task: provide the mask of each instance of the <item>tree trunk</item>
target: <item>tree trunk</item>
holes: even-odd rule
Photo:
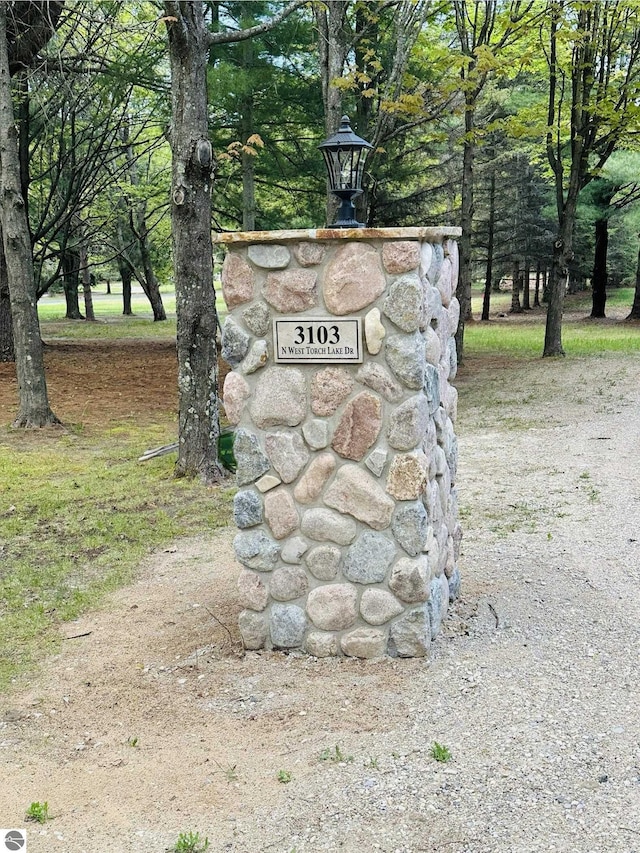
[[[474,101],[467,100],[465,115],[465,139],[463,151],[463,164],[461,194],[461,213],[460,224],[462,231],[459,244],[460,259],[459,264],[459,280],[456,294],[460,303],[460,322],[455,337],[459,363],[463,363],[464,353],[464,333],[466,322],[472,320],[471,305],[471,237],[474,208],[474,167],[475,145],[473,141],[473,133],[475,122]]]
[[[568,255],[564,248],[564,241],[559,237],[554,243],[552,261],[548,285],[548,304],[543,357],[554,356],[564,356],[565,354],[562,344],[562,323],[564,299],[568,272],[567,267],[567,259]]]
[[[90,273],[88,262],[88,251],[87,246],[83,243],[80,247],[79,251],[80,273],[80,277],[82,282],[84,303],[85,307],[85,314],[87,321],[95,322],[96,318],[94,313],[91,286]]]
[[[12,102],[8,55],[7,30],[7,2],[1,2],[0,8],[0,218],[11,307],[19,398],[19,409],[14,427],[41,427],[59,422],[50,408],[47,392],[42,345],[36,304],[31,242],[22,193],[17,134]]]
[[[144,273],[144,278],[141,282],[143,289],[152,308],[154,322],[163,321],[167,319],[157,279],[153,270],[148,238],[148,231],[146,223],[146,211],[143,210],[139,212],[138,226],[136,233],[139,243],[140,254]],[[129,290],[131,283],[131,279],[129,279]]]
[[[534,307],[540,307],[540,293],[541,271],[541,266],[540,261],[538,261],[536,267],[535,289],[534,294]]]
[[[493,263],[495,232],[495,168],[491,172],[489,192],[488,231],[487,260],[483,301],[483,305],[481,318],[484,322],[489,320],[491,290],[493,278]]]
[[[66,319],[79,320],[83,320],[84,318],[80,311],[79,302],[79,281],[80,257],[76,249],[65,248],[61,250],[61,256],[63,276],[63,283],[66,306]]]
[[[212,147],[208,138],[206,74],[208,47],[202,2],[179,3],[165,0],[169,41],[172,97],[172,208],[173,258],[176,295],[179,404],[179,443],[176,476],[200,476],[205,482],[212,483],[224,479],[224,471],[218,460],[219,419],[218,376],[216,341],[217,319],[213,281],[213,259],[211,235],[211,190],[214,168]]]
[[[630,313],[627,317],[626,320],[640,320],[640,247],[639,249],[637,259],[636,273],[635,278],[635,288],[633,304]]]
[[[562,323],[564,300],[568,273],[569,263],[573,256],[572,248],[578,193],[578,177],[577,169],[568,190],[567,199],[559,217],[559,232],[553,247],[552,264],[549,279],[549,299],[546,323],[543,357],[556,356],[565,356],[562,344]]]
[[[524,311],[531,310],[530,297],[530,281],[531,269],[528,257],[525,261],[524,271],[523,300],[522,307]]]
[[[13,362],[15,358],[10,298],[6,264],[2,242],[0,238],[0,362]]]
[[[154,274],[149,245],[147,221],[146,216],[146,203],[143,199],[137,205],[129,202],[129,218],[131,231],[137,242],[143,269],[143,276],[136,274],[135,268],[129,257],[123,233],[122,221],[119,219],[117,230],[121,253],[125,255],[125,264],[130,268],[129,277],[129,313],[131,313],[130,295],[131,279],[131,274],[135,274],[152,308],[154,322],[166,320],[166,315],[157,280]],[[128,118],[122,128],[122,139],[124,144],[130,181],[133,187],[139,187],[139,181],[136,161],[130,141]],[[117,206],[122,209],[123,204]]]
[[[608,217],[603,217],[596,220],[595,225],[595,242],[594,263],[592,281],[592,305],[591,318],[604,318],[606,303],[608,236]]]
[[[123,316],[132,316],[133,313],[131,304],[132,288],[131,289],[133,275],[129,265],[126,260],[119,256],[118,261],[118,265],[122,284],[123,306]]]
[[[512,297],[510,313],[522,313],[523,310],[520,301],[520,294],[522,286],[522,274],[520,268],[520,263],[517,258],[514,262],[512,277]]]
[[[255,157],[247,151],[243,150],[241,156],[243,215],[243,231],[254,231],[256,226],[255,170]],[[252,91],[248,90],[241,100],[240,131],[240,141],[245,144],[254,131],[254,121],[253,114],[254,100]],[[249,75],[253,64],[253,48],[251,40],[247,39],[242,44],[242,68]],[[242,15],[242,28],[250,26],[254,23],[253,16]]]
[[[316,22],[318,28],[320,71],[325,119],[325,132],[328,136],[338,131],[343,109],[342,90],[335,85],[334,81],[342,77],[349,48],[347,36],[347,10],[351,0],[325,0],[325,2],[315,4]],[[335,220],[338,207],[338,202],[331,192],[327,180],[327,201],[326,208],[327,226]]]

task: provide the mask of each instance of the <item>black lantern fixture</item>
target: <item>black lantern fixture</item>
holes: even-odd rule
[[[339,130],[318,146],[322,152],[328,172],[330,191],[339,198],[341,203],[336,220],[330,227],[337,228],[362,228],[366,226],[356,220],[353,199],[363,192],[362,181],[365,161],[369,152],[373,147],[370,143],[355,134],[351,129],[349,116],[342,116]]]

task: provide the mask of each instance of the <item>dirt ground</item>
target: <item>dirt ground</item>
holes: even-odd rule
[[[176,376],[177,364],[175,343],[143,340],[118,341],[56,342],[45,345],[45,365],[47,373],[47,385],[51,406],[59,418],[66,423],[76,424],[80,423],[89,428],[102,426],[110,421],[136,419],[146,423],[175,410],[177,398]],[[17,410],[17,388],[14,364],[0,363],[0,424],[12,422]]]
[[[232,530],[179,542],[145,561],[134,584],[111,596],[103,608],[62,627],[62,652],[2,701],[0,719],[0,826],[25,827],[24,812],[31,801],[48,801],[52,821],[28,825],[28,853],[156,853],[174,848],[179,833],[199,832],[215,852],[263,853],[466,851],[470,853],[638,853],[640,849],[640,694],[637,671],[640,642],[640,452],[640,358],[622,356],[513,364],[473,361],[460,377],[460,462],[458,488],[465,535],[461,567],[463,591],[429,660],[316,660],[293,654],[242,653],[237,630]],[[98,423],[105,418],[166,411],[176,365],[173,346],[122,345],[126,368],[117,360],[122,393],[117,399],[100,391],[112,387],[113,345],[71,344],[47,349],[52,401],[63,417]],[[11,419],[6,367],[0,366],[0,421]],[[452,761],[438,764],[429,753],[434,740],[451,748]]]

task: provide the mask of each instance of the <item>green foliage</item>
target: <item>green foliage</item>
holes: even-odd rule
[[[319,757],[319,761],[325,761],[336,764],[341,764],[352,763],[355,758],[351,755],[345,755],[337,743],[333,749],[327,746],[321,753]]]
[[[444,763],[448,762],[452,759],[452,755],[448,747],[439,743],[435,740],[431,746],[430,753],[431,755],[436,761]]]
[[[26,820],[41,824],[45,823],[52,818],[49,812],[48,802],[44,801],[45,802],[33,801],[27,809],[25,816]]]
[[[286,770],[279,770],[277,774],[277,779],[281,784],[286,784],[292,781],[293,776],[291,772]]]
[[[172,853],[204,853],[209,847],[209,840],[205,837],[203,840],[198,832],[189,831],[185,833],[180,833],[176,842],[172,849]]]

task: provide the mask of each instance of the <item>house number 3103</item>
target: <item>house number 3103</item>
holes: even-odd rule
[[[295,334],[294,343],[298,345],[330,344],[334,345],[340,343],[340,332],[337,325],[332,325],[328,327],[324,325],[319,325],[315,327],[311,325],[307,326],[297,325],[294,330]]]

